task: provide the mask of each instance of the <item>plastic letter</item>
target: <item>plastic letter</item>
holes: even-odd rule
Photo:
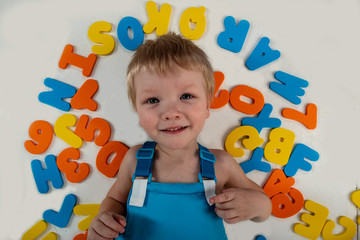
[[[85,231],[87,232],[77,234],[73,239],[74,240],[87,240],[88,231]]]
[[[65,114],[61,116],[56,120],[54,127],[55,134],[61,139],[67,143],[71,146],[75,148],[80,148],[82,145],[82,139],[69,129],[68,127],[72,127],[76,125],[77,120],[75,116],[71,114]]]
[[[255,149],[251,158],[251,159],[240,164],[245,174],[254,170],[256,170],[264,172],[269,172],[271,169],[271,165],[268,163],[261,161],[263,157],[264,151],[262,148],[259,147]]]
[[[300,100],[299,96],[303,96],[305,93],[304,89],[301,89],[308,87],[309,83],[305,80],[291,75],[281,71],[277,71],[274,75],[275,79],[276,79],[282,83],[276,82],[271,82],[269,86],[270,89],[292,103],[297,105],[301,103],[301,98]]]
[[[335,227],[335,223],[331,220],[327,220],[324,227],[322,231],[322,237],[326,240],[352,240],[356,233],[357,227],[355,222],[349,218],[344,216],[340,216],[338,220],[339,224],[343,226],[345,228],[343,232],[337,234],[333,234],[332,232]]]
[[[144,35],[143,28],[141,24],[136,18],[130,17],[125,17],[119,22],[117,30],[118,38],[123,47],[129,50],[135,50],[142,44],[144,39]],[[129,30],[131,30],[133,34],[133,38],[131,39],[128,33]]]
[[[226,90],[221,90],[219,91],[220,87],[224,81],[225,77],[223,73],[218,71],[216,72],[214,72],[215,84],[214,98],[213,99],[209,108],[216,109],[220,108],[226,105],[229,101],[229,97],[230,95],[228,91]],[[219,92],[217,96],[216,95],[217,92]]]
[[[281,120],[277,118],[270,118],[270,115],[273,109],[272,105],[267,103],[268,104],[265,104],[260,112],[257,117],[246,117],[242,119],[241,124],[243,125],[247,125],[252,126],[257,129],[258,132],[260,133],[264,127],[269,128],[277,128],[281,126]]]
[[[81,205],[76,205],[73,210],[74,214],[77,215],[87,215],[89,216],[80,221],[78,225],[78,229],[82,231],[86,231],[89,227],[90,224],[93,219],[97,214],[99,212],[100,204],[79,204]]]
[[[199,39],[203,34],[205,32],[206,24],[206,20],[205,13],[206,9],[203,6],[198,8],[194,7],[191,7],[185,10],[182,14],[180,20],[180,30],[183,35],[187,38],[193,40]],[[189,24],[196,23],[196,25],[193,30]]]
[[[295,183],[295,182],[294,178],[286,176],[283,171],[279,169],[275,169],[271,174],[268,179],[263,188],[264,192],[271,198],[276,195],[280,193],[284,193],[285,194],[289,192],[291,188]]]
[[[53,187],[57,189],[58,189],[62,188],[63,184],[63,180],[60,172],[57,166],[56,161],[56,157],[53,155],[47,155],[45,158],[46,169],[43,168],[40,160],[34,160],[31,162],[31,166],[35,182],[39,192],[43,194],[48,192],[49,191],[49,187],[48,182],[49,180],[51,182]]]
[[[236,111],[242,112],[246,114],[255,114],[259,113],[262,109],[264,105],[264,98],[261,92],[254,88],[244,85],[238,85],[231,91],[230,96],[230,103],[234,109],[238,110]],[[240,99],[241,95],[249,98],[253,100],[253,102],[251,103],[247,103],[245,102]]]
[[[106,144],[110,138],[111,134],[111,128],[109,123],[105,120],[100,118],[96,118],[92,119],[89,124],[89,116],[85,115],[80,116],[80,117],[75,130],[75,134],[80,137],[84,140],[89,142],[94,140],[95,135],[95,131],[99,129],[100,133],[95,139],[95,144],[98,146],[102,146]]]
[[[77,160],[80,158],[80,153],[78,149],[72,148],[68,148],[66,149],[65,149],[58,155],[57,160],[57,165],[60,171],[62,171],[65,175],[68,181],[72,182],[73,183],[77,183],[82,181],[89,175],[90,169],[89,165],[86,163],[81,163],[79,164],[74,161],[70,161],[70,159]]]
[[[264,155],[267,160],[276,164],[282,165],[286,165],[289,159],[295,139],[295,135],[292,131],[282,128],[275,128],[270,132],[269,137],[269,142],[265,145],[264,150]]]
[[[270,39],[266,37],[262,37],[259,42],[255,48],[246,61],[245,65],[249,70],[253,71],[276,60],[280,57],[281,53],[277,50],[273,50],[269,47]]]
[[[315,129],[317,125],[317,106],[311,103],[306,106],[306,113],[304,114],[296,110],[288,108],[284,108],[282,111],[282,116],[285,118],[297,121],[301,123],[306,127],[311,130]]]
[[[302,208],[304,203],[304,199],[302,194],[297,189],[293,188],[291,188],[289,192],[286,194],[281,193],[276,195],[271,198],[272,204],[272,215],[279,218],[287,218],[292,216],[299,212]]]
[[[297,173],[298,169],[301,169],[305,171],[309,171],[312,169],[312,165],[305,160],[305,158],[310,160],[311,161],[317,161],[319,158],[319,154],[314,150],[303,144],[297,144],[294,148],[293,152],[292,152],[289,160],[287,165],[284,167],[284,171],[287,176],[293,176]]]
[[[54,90],[51,91],[41,92],[38,96],[39,101],[43,103],[51,106],[63,111],[69,111],[71,107],[70,103],[67,102],[62,99],[66,98],[70,98],[73,97],[76,92],[76,88],[70,85],[54,79],[50,78],[46,78],[44,81],[44,85]]]
[[[115,41],[113,37],[111,35],[107,34],[103,34],[102,32],[111,32],[112,28],[111,24],[105,21],[99,21],[94,23],[89,27],[88,31],[88,35],[89,39],[93,42],[101,45],[96,45],[92,46],[92,52],[98,55],[107,55],[113,52],[113,51],[115,47]]]
[[[351,197],[350,197],[352,202],[359,208],[360,208],[360,190],[357,190],[351,193]],[[358,217],[357,222],[359,225],[360,223],[360,217]]]
[[[241,20],[237,26],[235,18],[231,16],[227,16],[224,20],[224,25],[225,31],[221,32],[218,36],[217,41],[218,45],[224,49],[235,53],[239,53],[240,52],[242,48],[249,30],[250,26],[249,22],[245,20]]]
[[[48,224],[46,221],[42,220],[40,220],[28,230],[24,233],[21,239],[22,240],[34,240],[39,236],[47,229],[48,225]],[[57,234],[53,232],[51,232],[47,234],[40,240],[56,240],[57,238]]]
[[[77,197],[73,194],[69,194],[65,196],[65,197],[59,212],[53,211],[55,210],[46,210],[43,214],[43,219],[49,223],[50,223],[58,227],[63,228],[67,226],[73,211],[74,206],[75,206],[77,201]]]
[[[79,68],[82,69],[82,73],[85,77],[89,77],[91,74],[97,59],[97,56],[94,54],[89,54],[88,57],[84,57],[77,54],[73,53],[74,48],[71,44],[67,44],[64,49],[61,57],[58,64],[61,69],[65,69],[70,64]]]
[[[144,32],[148,34],[152,32],[156,29],[156,34],[159,36],[163,35],[167,33],[170,20],[171,12],[172,9],[170,5],[166,3],[161,6],[160,11],[157,11],[157,7],[155,2],[151,1],[146,2],[146,7],[149,18],[149,21],[144,25],[143,30]]]
[[[53,136],[53,129],[51,125],[51,124],[46,121],[41,120],[37,120],[32,123],[29,128],[29,136],[30,136],[32,140],[26,140],[24,144],[25,149],[30,153],[35,154],[41,154],[45,152],[51,144]]]
[[[329,212],[329,210],[325,207],[317,203],[310,200],[306,200],[304,205],[305,209],[312,213],[311,214],[307,213],[303,213],[300,218],[302,222],[306,223],[305,224],[301,224],[301,223],[294,224],[293,228],[294,232],[308,239],[314,239],[312,240],[318,239],[327,219]]]
[[[103,146],[98,153],[96,160],[96,164],[97,168],[101,173],[110,178],[114,177],[118,171],[119,168],[122,160],[126,153],[128,149],[129,148],[122,143],[117,141],[110,141]],[[115,157],[114,157],[110,163],[108,159],[112,153],[116,153]]]
[[[262,144],[264,140],[260,138],[258,133],[255,128],[254,128],[250,126],[242,126],[235,128],[227,137],[225,143],[225,148],[228,153],[234,157],[242,157],[244,154],[244,150],[240,148],[235,147],[236,142],[237,142],[244,137],[248,137],[244,139],[243,138],[242,143],[246,149],[250,150],[254,150],[257,147]]]
[[[87,109],[91,111],[96,111],[96,110],[98,106],[96,102],[92,98],[95,94],[97,91],[99,86],[98,85],[97,81],[92,79],[88,79],[90,80],[85,81],[82,86],[78,90],[71,100],[71,106],[75,109]]]

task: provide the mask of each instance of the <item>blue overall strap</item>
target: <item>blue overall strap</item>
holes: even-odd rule
[[[137,154],[136,152],[137,164],[136,169],[134,175],[134,177],[148,177],[151,173],[152,160],[154,155],[154,149],[156,145],[156,142],[152,141],[148,141],[143,144],[142,148],[138,149]]]
[[[198,143],[199,147],[200,165],[201,171],[199,178],[200,182],[202,182],[204,187],[205,196],[207,201],[209,205],[212,205],[209,200],[214,196],[216,195],[216,180],[214,164],[216,160],[215,156],[206,148],[199,144]]]
[[[214,164],[216,160],[215,156],[205,147],[199,144],[198,143],[199,147],[200,165],[201,171],[201,175],[204,179],[205,178],[216,180],[214,166]]]
[[[147,188],[147,184],[151,175],[152,159],[154,155],[154,149],[156,145],[156,142],[145,142],[142,147],[137,151],[136,156],[137,160],[137,164],[133,178],[133,182],[130,199],[129,200],[129,205],[139,207],[143,207],[146,195]],[[146,177],[144,178],[136,178],[138,177]]]

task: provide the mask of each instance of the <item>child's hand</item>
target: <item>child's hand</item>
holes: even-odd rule
[[[98,214],[93,220],[90,225],[88,232],[88,240],[101,240],[105,239],[107,240],[111,240],[118,237],[119,233],[123,233],[125,231],[126,221],[125,217],[116,213],[112,212],[105,212]]]
[[[260,220],[261,222],[260,216],[264,215],[264,209],[261,203],[267,196],[260,192],[252,189],[234,188],[227,188],[229,189],[224,189],[221,193],[215,196],[210,199],[210,203],[215,204],[215,211],[218,216],[224,219],[225,222],[230,224],[239,222],[244,220],[248,220],[250,219],[256,221]]]

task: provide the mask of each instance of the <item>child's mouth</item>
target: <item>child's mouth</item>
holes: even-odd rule
[[[169,128],[161,130],[163,132],[171,134],[175,134],[179,133],[183,131],[188,127],[186,126],[184,127],[177,127]]]

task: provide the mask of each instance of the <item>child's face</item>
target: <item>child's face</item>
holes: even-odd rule
[[[163,146],[173,149],[183,148],[197,141],[197,137],[202,129],[206,119],[209,117],[209,101],[205,89],[205,81],[201,72],[195,71],[191,71],[176,67],[174,70],[166,74],[162,75],[147,70],[141,71],[135,75],[134,81],[134,85],[136,92],[136,109],[139,116],[140,125],[154,141]]]

